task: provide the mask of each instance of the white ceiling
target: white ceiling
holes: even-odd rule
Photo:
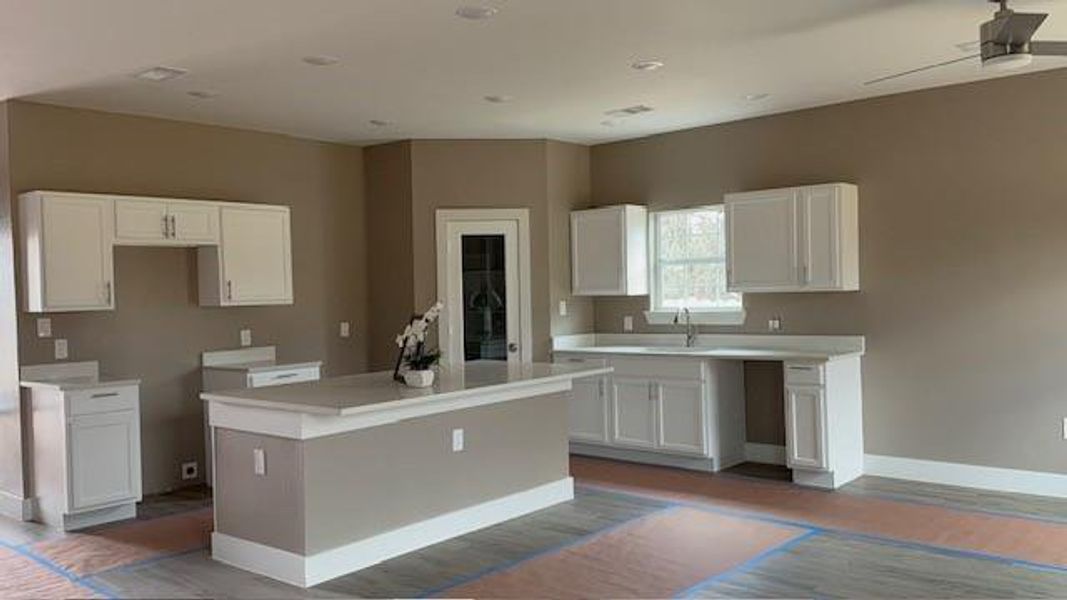
[[[548,138],[595,143],[993,76],[978,69],[976,60],[870,87],[861,83],[881,75],[966,55],[955,45],[977,40],[979,22],[990,18],[995,5],[979,0],[0,0],[0,99],[13,98],[286,133],[303,137],[360,144],[398,138]],[[1013,8],[1051,13],[1037,39],[1067,39],[1067,1],[1017,0]],[[185,68],[190,74],[164,83],[145,83],[129,75],[157,64]],[[453,14],[461,4],[499,7],[497,16],[483,21],[462,20]],[[656,110],[605,126],[605,111],[639,103]],[[300,60],[309,54],[340,57],[340,64],[313,68]],[[628,65],[639,59],[661,59],[667,65],[655,72],[638,72]],[[1067,67],[1067,59],[1039,58],[1027,70]],[[202,100],[187,95],[190,90],[214,90],[220,96]],[[482,98],[487,95],[514,96],[511,102],[493,105]],[[761,101],[747,101],[746,94],[770,93]],[[389,121],[389,126],[373,126],[371,120]]]

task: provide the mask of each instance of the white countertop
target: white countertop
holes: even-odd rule
[[[211,365],[207,365],[202,368],[227,371],[238,371],[250,373],[259,373],[312,368],[320,368],[323,361],[313,361],[289,363],[276,363],[271,360],[262,360],[237,363]]]
[[[22,387],[34,389],[46,389],[62,391],[71,391],[128,386],[136,386],[140,384],[141,379],[106,380],[102,380],[92,377],[70,377],[72,378],[49,380],[23,380],[19,382]]]
[[[858,352],[840,352],[814,351],[798,349],[768,348],[694,347],[640,346],[592,346],[555,350],[556,353],[661,356],[753,360],[780,360],[799,359],[828,360],[862,354]]]
[[[201,398],[205,401],[319,415],[343,416],[417,405],[425,405],[564,381],[612,372],[610,368],[540,363],[511,365],[495,361],[476,361],[457,369],[442,368],[437,375],[437,380],[432,388],[411,388],[393,380],[391,371],[338,377],[280,386],[207,393],[202,393]]]
[[[554,353],[609,355],[688,357],[741,360],[801,360],[824,361],[864,355],[866,342],[862,336],[819,336],[755,334],[702,334],[698,336],[696,346],[686,348],[684,334],[583,334],[553,338]]]

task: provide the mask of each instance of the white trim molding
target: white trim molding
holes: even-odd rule
[[[217,532],[212,534],[212,558],[220,562],[305,588],[360,570],[389,559],[462,535],[574,499],[573,479],[568,477],[550,483],[412,524],[381,534],[310,556],[304,556]]]
[[[864,472],[868,475],[1005,492],[1067,498],[1067,474],[1052,473],[926,460],[880,455],[866,454]]]
[[[745,447],[745,460],[747,461],[765,464],[780,465],[786,465],[786,450],[785,446],[774,445],[770,444],[746,442]]]
[[[33,519],[34,515],[34,499],[31,497],[21,497],[12,493],[0,490],[0,515],[10,518],[22,521],[29,521]]]

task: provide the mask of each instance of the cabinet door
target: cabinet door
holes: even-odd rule
[[[706,416],[703,385],[699,382],[655,382],[653,386],[653,394],[657,410],[657,447],[664,450],[686,454],[707,455]]]
[[[786,388],[786,404],[785,409],[786,425],[787,465],[792,468],[823,470],[827,467],[826,445],[827,447],[825,398],[823,388],[812,386],[791,386]]]
[[[797,285],[798,273],[796,230],[796,190],[788,189],[738,195],[732,198],[728,197],[725,205],[726,227],[727,283],[730,291],[769,291],[793,288]]]
[[[274,209],[223,207],[221,211],[221,250],[222,305],[256,304],[283,304],[292,302],[289,211]]]
[[[48,197],[42,204],[43,253],[43,311],[104,310],[113,308],[112,224],[114,208],[111,199],[95,197]]]
[[[620,207],[577,212],[571,213],[572,258],[572,289],[574,295],[626,295],[625,252],[624,236],[625,232],[625,211]]]
[[[163,242],[169,238],[166,203],[162,201],[150,200],[118,199],[115,203],[115,231],[116,243],[127,243],[136,244],[140,243]]]
[[[655,448],[655,413],[650,391],[649,380],[614,377],[612,386],[613,420],[612,442],[616,445],[643,448]]]
[[[168,214],[171,221],[171,234],[174,240],[185,243],[196,244],[213,244],[219,242],[219,207],[207,204],[181,203],[168,204]]]
[[[839,235],[840,225],[839,195],[833,186],[804,188],[801,192],[800,215],[802,225],[800,234],[801,260],[801,285],[811,288],[832,289],[840,287],[840,260],[841,256]]]
[[[141,489],[139,425],[137,410],[123,411],[75,416],[71,418],[69,428],[69,486],[71,510],[77,510],[129,501],[140,501]]]
[[[606,379],[602,377],[595,377],[575,380],[573,384],[571,401],[569,405],[569,425],[570,439],[581,442],[598,443],[608,443],[608,405],[606,395]]]

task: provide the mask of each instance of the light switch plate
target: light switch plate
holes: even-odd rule
[[[773,317],[768,320],[768,330],[772,332],[777,332],[781,330],[782,325],[782,321],[780,317]]]
[[[240,343],[242,347],[248,347],[252,345],[252,331],[249,329],[241,329],[240,332]]]
[[[64,360],[68,358],[69,354],[68,341],[65,339],[54,339],[54,358],[57,360]]]
[[[452,452],[460,452],[464,450],[464,429],[452,429]]]
[[[349,338],[351,334],[351,327],[350,322],[346,321],[341,321],[339,327],[339,334],[341,338]]]
[[[37,337],[42,338],[50,338],[52,335],[52,322],[50,318],[38,318],[36,322]]]
[[[559,300],[559,316],[563,317],[567,316],[568,312],[567,300]]]
[[[623,328],[624,332],[633,332],[633,317],[628,315],[623,317]]]
[[[265,454],[263,448],[253,448],[253,460],[254,474],[262,476],[265,475]]]

